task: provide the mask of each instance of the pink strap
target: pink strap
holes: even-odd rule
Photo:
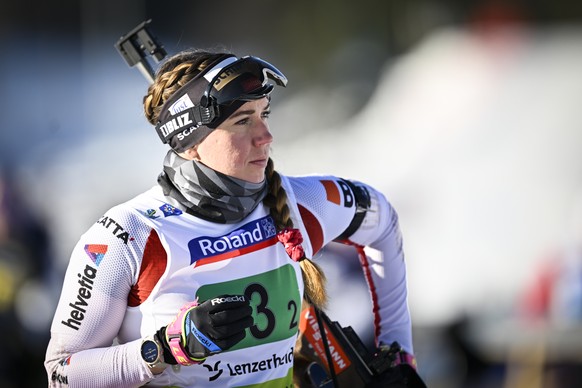
[[[402,350],[397,353],[396,354],[396,359],[393,361],[392,366],[394,366],[405,363],[411,365],[416,371],[417,367],[416,357]]]
[[[196,300],[183,306],[172,322],[166,327],[166,339],[169,345],[171,352],[178,364],[186,366],[200,363],[205,360],[194,360],[189,357],[183,347],[186,341],[184,325],[184,317],[187,312],[198,305],[198,301]]]

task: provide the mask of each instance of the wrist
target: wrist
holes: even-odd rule
[[[148,336],[142,339],[140,349],[140,354],[142,359],[146,364],[153,374],[160,374],[166,369],[167,365],[164,361],[163,349],[162,345],[158,339],[154,336]]]
[[[196,300],[183,306],[175,318],[165,329],[165,340],[173,357],[177,364],[187,366],[204,362],[205,358],[198,359],[191,356],[185,348],[186,341],[186,337],[184,321],[185,317],[190,310],[195,308],[198,304]]]
[[[178,364],[175,359],[171,351],[166,339],[166,327],[164,326],[158,330],[154,336],[161,345],[162,347],[164,362],[170,365],[176,365]]]

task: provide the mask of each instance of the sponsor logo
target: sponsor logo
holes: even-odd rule
[[[98,267],[104,256],[107,251],[108,247],[107,245],[97,244],[87,244],[84,248],[85,251],[92,261],[97,265]]]
[[[220,352],[222,349],[213,342],[197,329],[189,314],[188,313],[188,318],[185,327],[187,333],[191,333],[201,344],[212,352]]]
[[[181,132],[176,135],[177,136],[179,140],[183,140],[198,128],[194,126],[190,126],[192,127],[188,128]]]
[[[77,292],[76,298],[74,302],[68,303],[71,308],[70,312],[70,318],[61,322],[62,324],[78,331],[83,321],[84,320],[89,299],[92,297],[92,293],[94,281],[97,275],[97,269],[87,264],[82,273],[78,273],[77,275],[79,279],[78,283],[80,286]]]
[[[190,117],[190,112],[186,112],[182,114],[173,118],[169,121],[160,126],[159,129],[164,137],[166,137],[176,131],[193,124],[192,120]]]
[[[217,78],[212,86],[218,91],[219,91],[223,88],[234,79],[241,75],[240,74],[241,64],[237,64],[222,72]]]
[[[151,219],[155,219],[159,217],[156,213],[158,212],[154,209],[149,209],[142,213],[145,215],[145,216]]]
[[[201,259],[209,257],[222,255],[221,257],[226,258],[233,257],[244,252],[245,249],[266,241],[272,238],[276,235],[276,229],[272,218],[268,216],[246,224],[241,228],[236,230],[226,235],[215,237],[204,236],[191,240],[188,244],[191,256],[191,264]]]
[[[209,372],[213,374],[209,377],[209,381],[216,381],[223,373],[226,370],[229,376],[233,377],[266,371],[293,364],[293,347],[291,347],[288,352],[281,354],[272,354],[270,357],[255,361],[236,364],[226,363],[225,368],[219,367],[220,361],[217,362],[212,366],[205,363],[203,365]]]
[[[68,385],[68,377],[60,374],[55,371],[54,371],[51,376],[51,380],[54,382],[57,382],[61,384],[65,384]]]
[[[128,232],[112,218],[106,216],[102,216],[96,223],[103,225],[107,229],[112,232],[112,234],[122,241],[127,245],[128,241],[132,241],[135,239],[130,236]]]
[[[182,211],[169,204],[166,203],[166,204],[161,205],[159,209],[161,210],[165,217],[176,215],[181,215],[182,213]]]
[[[230,376],[237,376],[269,370],[293,363],[293,347],[291,347],[289,351],[281,356],[274,354],[270,357],[259,361],[237,364],[227,364],[228,371]]]
[[[209,377],[209,381],[213,381],[217,379],[221,376],[223,372],[222,368],[218,369],[221,361],[217,361],[214,365],[213,367],[209,365],[205,364],[202,365],[210,372],[214,372],[214,374],[213,375]]]
[[[214,298],[210,301],[213,306],[219,304],[227,302],[245,302],[245,298],[242,294],[238,296],[220,297]]]
[[[168,110],[172,115],[174,115],[184,110],[194,106],[188,94],[185,94],[175,101]]]
[[[325,359],[326,355],[323,340],[313,306],[305,309],[302,313],[300,325],[300,331],[302,332],[312,348],[314,349],[321,359]],[[351,365],[351,363],[338,341],[325,323],[325,331],[330,354],[336,369],[341,372]]]
[[[352,192],[347,183],[343,181],[339,180],[338,181],[332,180],[320,180],[320,183],[324,186],[326,193],[327,200],[340,206],[343,198],[343,206],[348,208],[353,206],[355,202]]]
[[[177,215],[181,215],[183,212],[180,210],[169,204],[166,203],[159,207],[159,210],[163,213],[164,217],[172,216]],[[158,213],[157,209],[150,208],[143,212],[143,214],[147,217],[151,219],[156,219],[160,217]]]

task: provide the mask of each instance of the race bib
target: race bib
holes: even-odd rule
[[[197,296],[201,302],[223,294],[244,295],[250,302],[253,312],[254,325],[247,329],[246,337],[229,350],[235,350],[273,342],[289,338],[297,334],[300,317],[301,298],[294,268],[289,263],[277,269],[249,277],[215,284],[205,285],[199,288]]]

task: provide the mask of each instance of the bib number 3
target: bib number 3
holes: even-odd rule
[[[269,343],[293,337],[297,334],[301,302],[301,298],[297,284],[295,271],[291,265],[286,265],[274,270],[245,278],[237,279],[228,282],[211,284],[203,286],[199,289],[197,295],[202,301],[222,293],[237,294],[243,294],[250,302],[253,312],[254,324],[247,330],[247,336],[238,344],[231,349],[233,350],[255,346],[260,343]]]
[[[250,327],[250,331],[253,336],[258,339],[263,339],[269,336],[273,331],[275,327],[276,319],[272,310],[267,307],[268,302],[269,300],[267,291],[262,285],[254,283],[256,284],[251,284],[245,289],[244,294],[246,298],[252,301],[255,294],[258,294],[259,298],[259,302],[256,306],[257,317],[262,314],[265,318],[267,323],[264,329],[260,329],[257,323]]]

